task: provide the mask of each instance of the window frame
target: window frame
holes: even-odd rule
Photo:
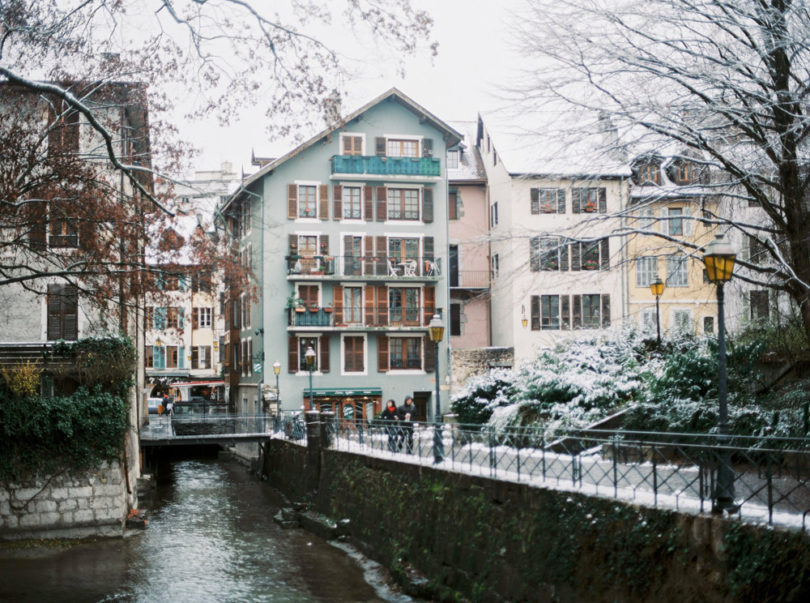
[[[296,212],[296,220],[315,220],[319,219],[319,195],[320,183],[314,182],[299,182],[295,183],[297,187]],[[313,210],[312,215],[307,215],[306,207],[301,205],[305,202],[309,204],[308,197],[305,201],[303,193],[305,189],[307,190],[312,189],[314,192],[314,197],[312,198]]]
[[[363,187],[355,183],[341,185],[341,213],[340,220],[343,222],[360,222],[364,220],[364,204]],[[347,208],[355,209],[352,204],[352,200],[347,199],[347,190],[356,191],[357,195],[356,203],[359,216],[355,217],[351,215],[347,217]]]
[[[424,337],[407,335],[388,335],[388,370],[399,373],[408,372],[424,372],[425,353],[424,346]],[[419,349],[419,366],[407,366],[408,362],[408,354],[407,345],[416,343]],[[394,351],[395,347],[394,342],[399,342],[401,349],[399,350],[402,354],[403,366],[394,366],[394,360],[395,356]]]
[[[679,255],[677,256],[667,256],[666,261],[666,287],[681,288],[689,288],[689,258],[685,255]],[[676,281],[676,276],[678,277]]]
[[[658,256],[642,256],[635,259],[635,286],[642,288],[649,288],[652,283],[658,278]]]
[[[398,185],[396,186],[386,187],[386,221],[405,222],[419,222],[422,218],[422,209],[423,193],[421,187],[405,186]],[[396,206],[398,210],[397,215],[392,215],[392,210]],[[415,197],[411,199],[411,193]],[[395,198],[399,196],[398,200]]]
[[[402,135],[385,135],[386,147],[386,157],[417,158],[421,157],[421,146],[422,138],[418,137]],[[404,154],[405,148],[410,145],[414,145],[413,154]],[[395,149],[395,145],[399,147],[395,152],[391,151]]]
[[[340,133],[339,142],[339,155],[344,156],[362,156],[366,155],[365,148],[366,148],[365,139],[365,133],[346,132]],[[352,152],[348,153],[344,152],[346,151],[344,140],[347,139],[360,139],[360,152],[353,152],[356,150],[354,144],[352,144]]]
[[[366,334],[351,333],[341,334],[341,375],[367,375],[369,366],[368,345]],[[348,349],[346,343],[349,339],[354,340],[361,340],[361,346],[362,360],[363,368],[360,370],[350,370],[348,367],[347,357]]]

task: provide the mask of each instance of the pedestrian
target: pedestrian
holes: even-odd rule
[[[401,448],[404,442],[407,454],[413,454],[413,443],[414,423],[417,409],[411,396],[406,396],[404,403],[397,411],[399,417],[401,428],[401,441],[399,447]]]
[[[382,412],[379,419],[383,422],[384,428],[388,436],[388,447],[390,451],[395,452],[398,446],[399,430],[398,426],[399,418],[396,406],[393,400],[389,399],[386,404],[386,408]]]

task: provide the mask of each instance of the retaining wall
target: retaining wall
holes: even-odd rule
[[[53,538],[79,538],[91,536],[121,536],[129,508],[127,488],[122,465],[105,463],[96,470],[80,474],[61,474],[48,479],[35,479],[17,484],[0,484],[0,539]]]

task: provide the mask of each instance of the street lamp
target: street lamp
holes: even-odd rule
[[[724,284],[732,279],[736,253],[722,235],[717,235],[714,241],[706,248],[703,258],[706,267],[708,280],[717,285],[718,321],[718,396],[719,406],[718,429],[718,440],[723,448],[728,445],[727,379],[724,322]],[[726,510],[732,512],[736,507],[734,503],[734,476],[728,448],[720,451],[717,485],[712,511],[719,514]]]
[[[309,409],[310,411],[314,410],[313,404],[312,375],[313,370],[315,363],[316,354],[312,346],[309,346],[305,353],[306,364],[309,372],[309,401],[310,405]]]
[[[444,456],[442,440],[441,428],[439,419],[440,415],[440,400],[439,396],[440,388],[440,373],[439,342],[442,340],[444,331],[444,324],[438,314],[434,314],[429,324],[429,332],[431,341],[434,342],[436,378],[434,425],[434,463],[440,463]]]
[[[656,300],[656,313],[657,335],[657,342],[660,347],[661,341],[660,326],[660,322],[659,299],[664,289],[664,284],[660,278],[656,278],[656,279],[650,286],[651,293],[655,296]]]
[[[279,383],[279,377],[281,366],[277,360],[273,365],[273,371],[275,375],[276,383],[276,429],[280,428],[280,406]]]
[[[521,324],[524,329],[528,326],[528,320],[525,313],[525,305],[524,305],[522,306],[521,307]]]

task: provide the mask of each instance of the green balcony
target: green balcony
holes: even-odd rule
[[[416,176],[439,177],[441,168],[439,159],[428,157],[416,158],[404,157],[368,156],[332,156],[332,174],[346,174],[392,176]]]

